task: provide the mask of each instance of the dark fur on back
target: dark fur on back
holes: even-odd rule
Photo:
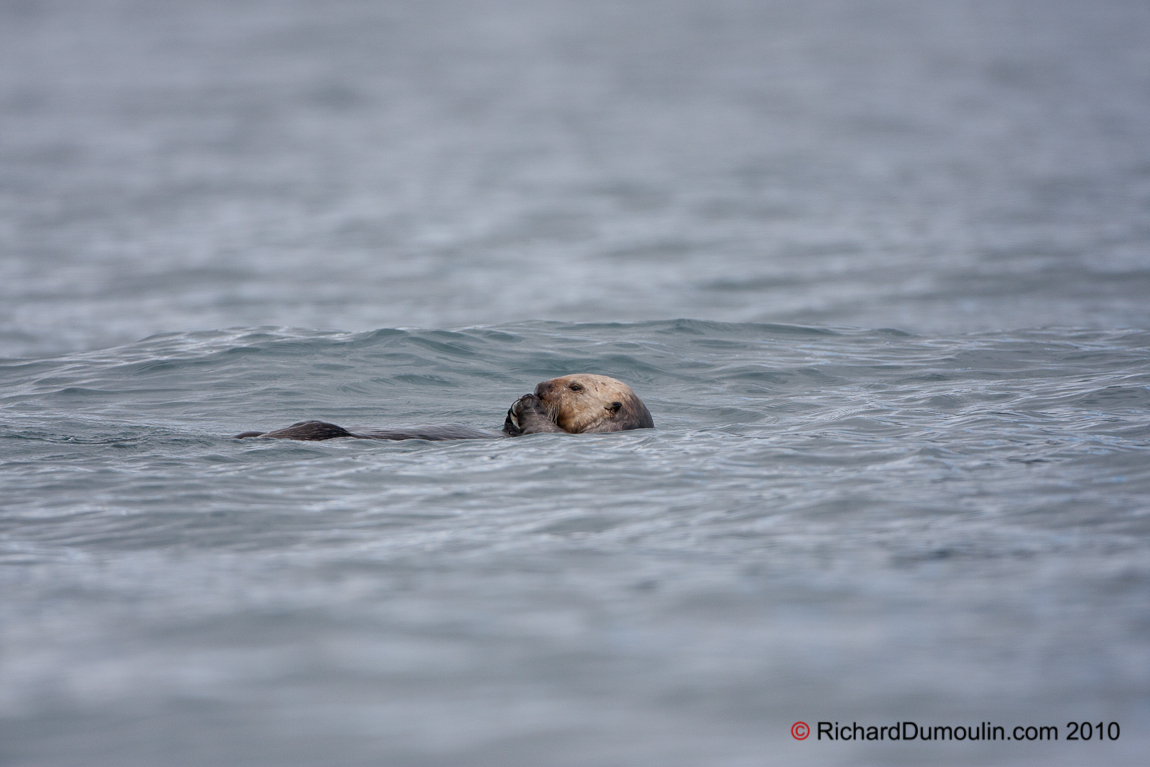
[[[337,425],[320,421],[312,420],[298,422],[286,428],[265,433],[248,431],[235,436],[236,438],[263,437],[277,439],[288,439],[318,441],[341,437],[351,437],[356,435]]]
[[[433,441],[468,439],[491,439],[503,436],[500,432],[476,429],[460,425],[432,426],[353,432],[334,424],[314,420],[299,422],[283,429],[265,433],[257,432],[245,432],[235,436],[237,438],[262,437],[266,438],[317,441],[343,437],[384,440],[398,440],[417,439]]]

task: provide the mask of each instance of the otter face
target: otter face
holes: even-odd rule
[[[555,378],[537,385],[535,395],[543,405],[549,418],[561,429],[570,433],[608,432],[654,427],[653,420],[645,405],[626,384],[610,377],[590,374],[578,374]]]

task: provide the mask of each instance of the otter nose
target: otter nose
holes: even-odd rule
[[[539,383],[535,389],[535,396],[542,399],[553,389],[553,384],[549,381]]]

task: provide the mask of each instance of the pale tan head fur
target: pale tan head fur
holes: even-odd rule
[[[653,420],[645,405],[625,383],[606,376],[590,374],[578,374],[560,377],[539,383],[534,394],[542,403],[552,421],[563,430],[570,433],[600,433],[654,427]]]

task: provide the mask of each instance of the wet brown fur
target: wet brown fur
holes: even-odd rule
[[[653,427],[653,420],[647,408],[627,384],[610,377],[592,374],[578,374],[555,378],[537,385],[534,395],[542,404],[550,420],[564,431],[571,433],[601,433]]]

